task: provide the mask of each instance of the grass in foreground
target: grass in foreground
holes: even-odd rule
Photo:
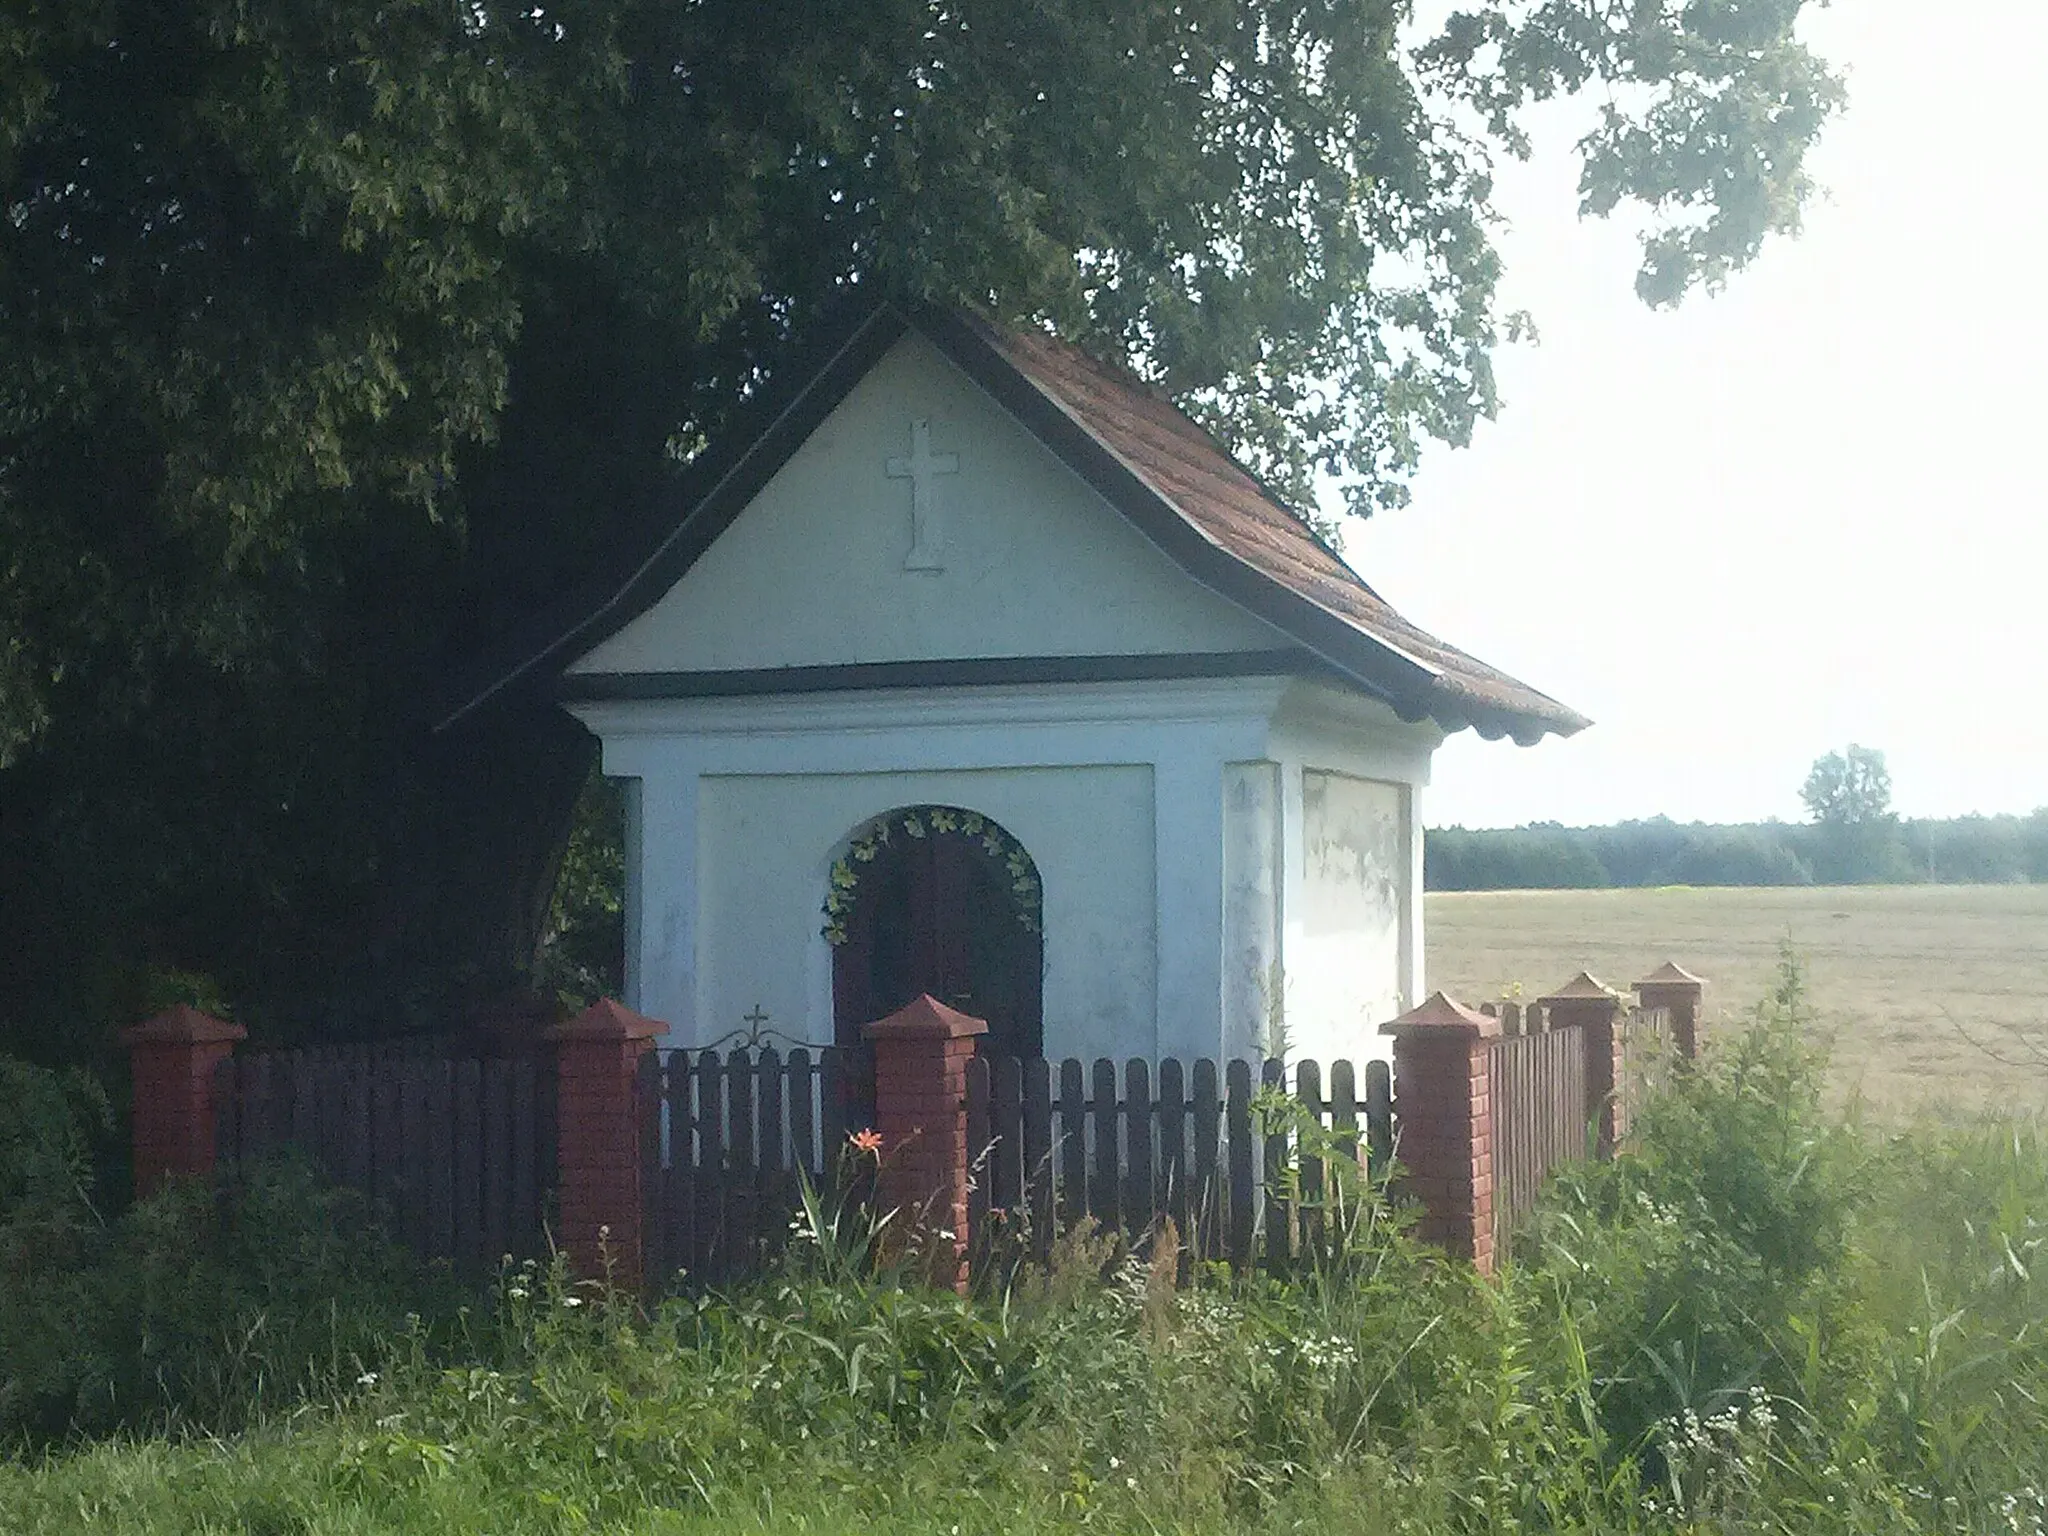
[[[1560,1177],[1503,1279],[1490,1285],[1410,1243],[1377,1190],[1352,1189],[1318,1261],[1288,1278],[1178,1285],[1163,1252],[1130,1254],[1078,1234],[1055,1263],[969,1301],[916,1288],[872,1264],[867,1228],[821,1210],[780,1278],[728,1296],[671,1302],[651,1318],[549,1275],[516,1276],[452,1348],[420,1335],[309,1403],[228,1438],[132,1436],[0,1466],[0,1530],[45,1536],[100,1533],[895,1531],[1558,1531],[2041,1532],[2048,1524],[2048,1148],[2033,1130],[1988,1122],[1877,1136],[1826,1114],[1797,986],[1788,986],[1696,1074],[1645,1112],[1628,1155]]]

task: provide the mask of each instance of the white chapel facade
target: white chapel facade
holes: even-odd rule
[[[1352,1057],[1383,1054],[1377,1028],[1423,996],[1421,796],[1443,735],[1468,726],[1525,741],[1585,724],[1570,710],[1413,629],[1182,414],[1128,375],[1040,334],[1007,332],[967,315],[879,305],[850,325],[817,368],[785,387],[756,436],[705,462],[655,548],[519,665],[493,678],[459,714],[504,688],[545,686],[602,741],[603,771],[627,785],[627,1005],[668,1024],[667,1046],[703,1046],[765,1024],[778,1044],[832,1045],[921,990],[993,1021],[993,1047],[1060,1057]]]

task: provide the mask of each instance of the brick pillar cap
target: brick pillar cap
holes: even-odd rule
[[[189,1005],[180,1004],[121,1031],[120,1038],[123,1044],[130,1046],[145,1044],[204,1044],[241,1041],[247,1038],[247,1030],[243,1026],[217,1018]]]
[[[1438,990],[1419,1006],[1380,1027],[1380,1034],[1398,1036],[1423,1036],[1435,1034],[1483,1038],[1499,1037],[1502,1032],[1500,1020],[1462,1005]]]
[[[939,1002],[928,994],[920,994],[901,1009],[881,1020],[865,1024],[862,1032],[865,1039],[873,1040],[935,1039],[948,1040],[974,1037],[987,1033],[988,1023]]]
[[[1582,971],[1555,991],[1539,999],[1541,1004],[1601,1001],[1618,1002],[1619,994],[1586,972]]]
[[[1701,987],[1705,986],[1705,979],[1692,974],[1668,959],[1655,970],[1634,984],[1638,990],[1647,987],[1684,986]]]
[[[667,1025],[632,1011],[613,999],[605,998],[593,1004],[574,1019],[551,1026],[542,1032],[542,1038],[551,1041],[635,1041],[655,1038],[665,1033]]]

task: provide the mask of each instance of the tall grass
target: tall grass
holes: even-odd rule
[[[0,1464],[0,1531],[79,1532],[1034,1531],[1088,1526],[1107,1530],[2040,1532],[2048,1522],[2048,1280],[2048,1149],[2035,1127],[1936,1123],[1880,1138],[1825,1112],[1796,969],[1754,1017],[1641,1116],[1622,1157],[1560,1177],[1494,1283],[1411,1242],[1383,1187],[1348,1184],[1320,1260],[1299,1274],[1234,1282],[1205,1270],[1181,1285],[1173,1232],[1130,1245],[1085,1231],[1063,1237],[1055,1260],[969,1299],[908,1284],[850,1212],[814,1206],[781,1273],[740,1291],[668,1302],[651,1315],[555,1271],[514,1271],[450,1349],[414,1334],[382,1363],[228,1439],[133,1434]]]

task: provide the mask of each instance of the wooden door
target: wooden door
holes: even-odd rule
[[[980,1047],[984,1054],[1037,1056],[1042,1051],[1042,947],[1036,907],[1023,913],[1008,867],[971,836],[932,834],[894,837],[863,870],[846,927],[846,941],[836,948],[834,961],[835,1033],[842,1047],[858,1044],[862,1025],[888,1015],[922,993],[988,1022],[990,1028]]]

